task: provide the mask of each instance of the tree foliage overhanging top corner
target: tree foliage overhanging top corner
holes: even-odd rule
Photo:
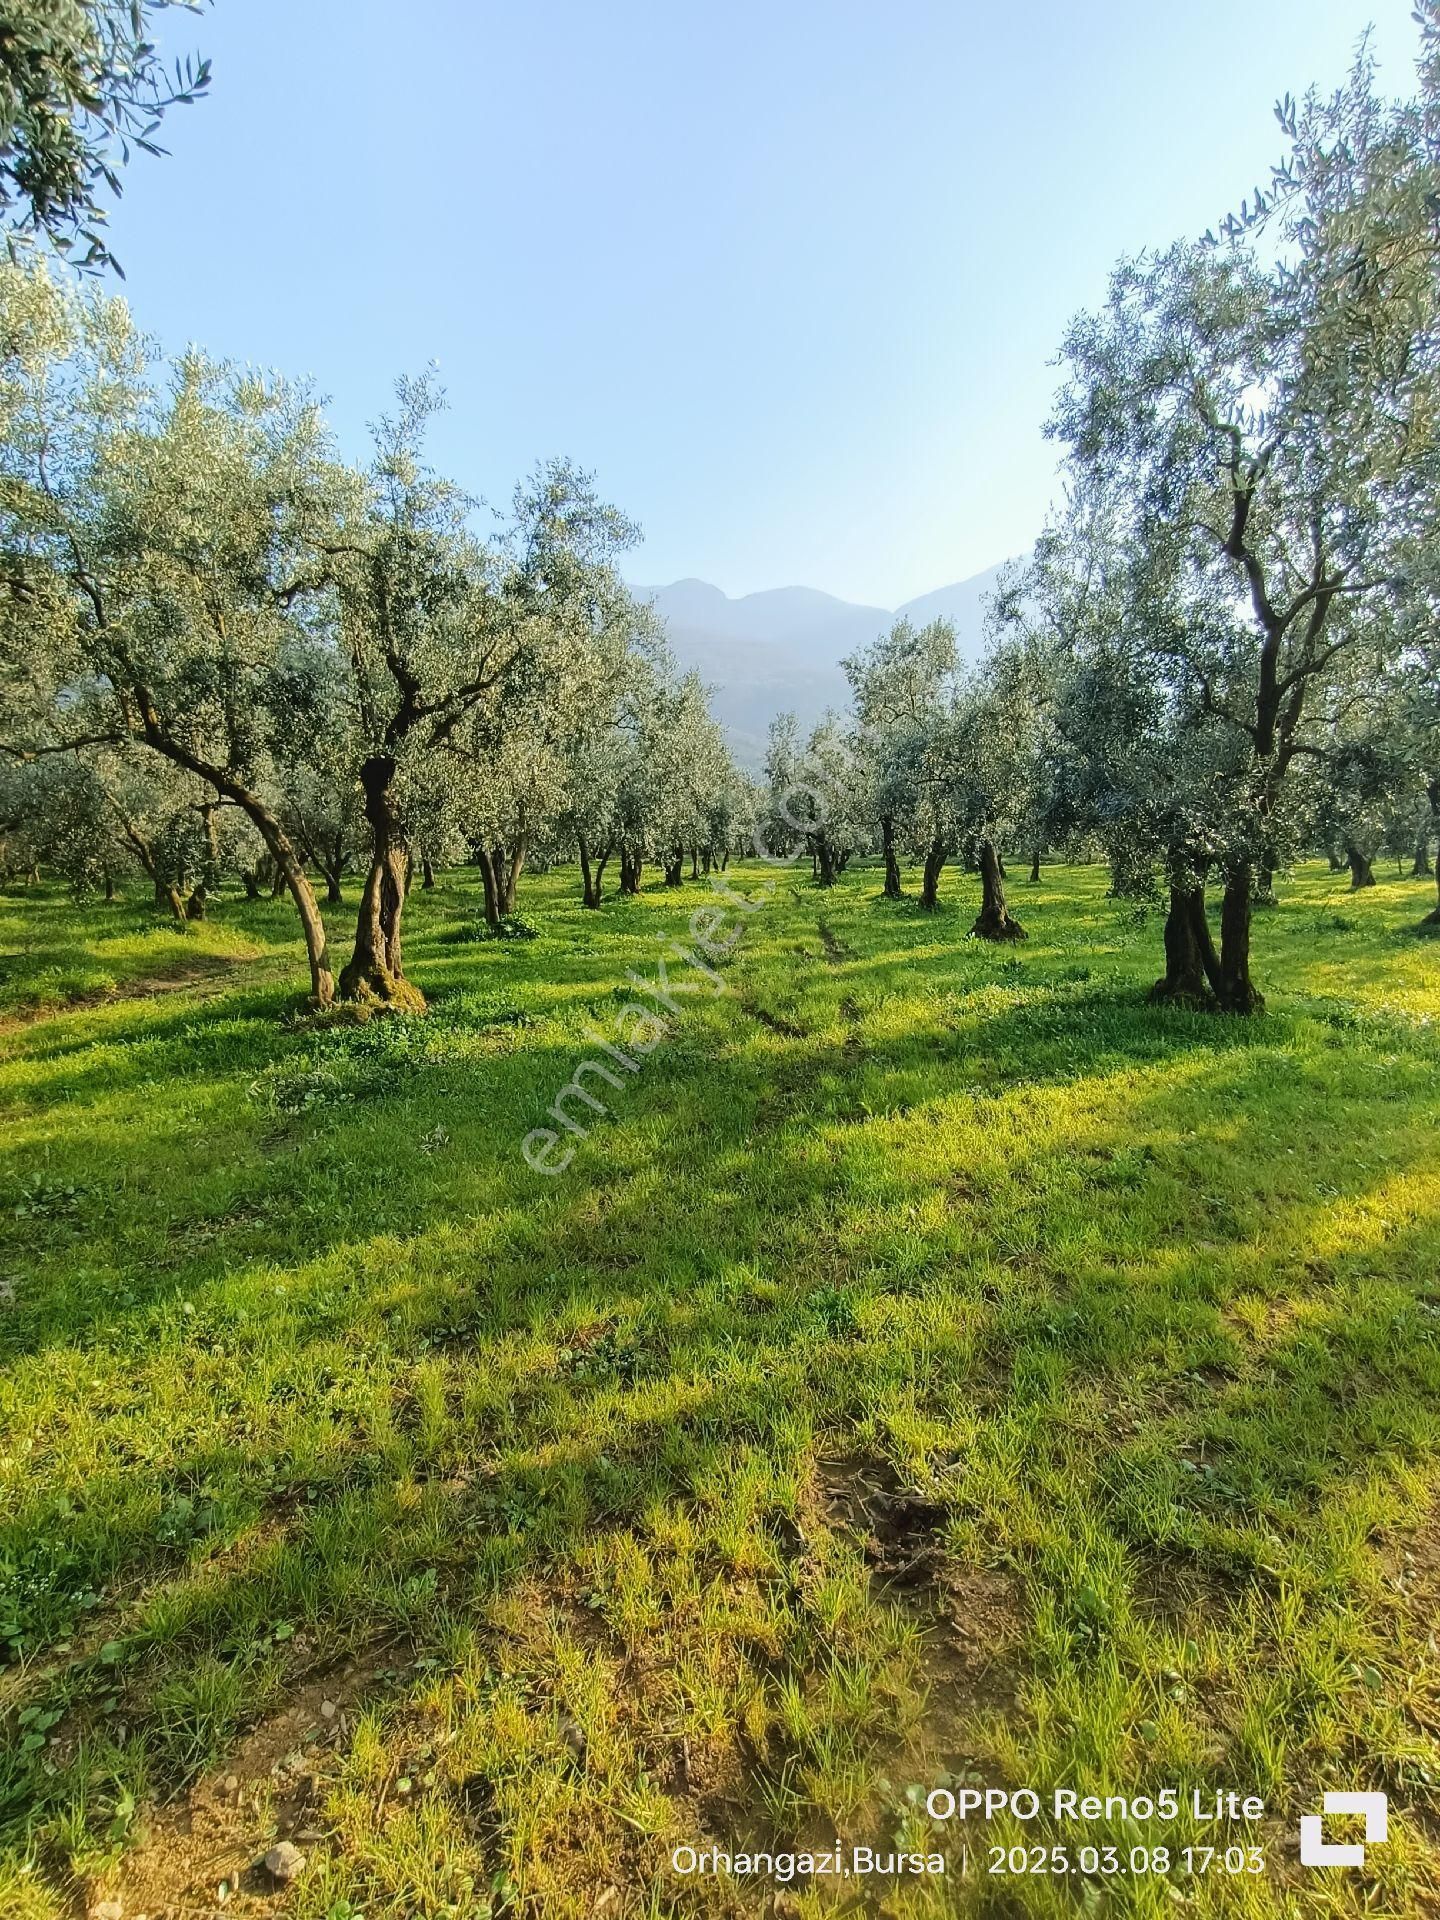
[[[190,56],[168,67],[150,38],[149,21],[161,9],[175,4],[199,12],[201,0],[10,0],[0,20],[0,219],[10,248],[40,236],[84,268],[118,267],[105,239],[105,197],[121,193],[119,170],[136,150],[160,154],[155,137],[168,108],[194,101],[210,84],[209,61]]]

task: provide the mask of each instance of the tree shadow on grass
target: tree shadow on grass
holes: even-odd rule
[[[266,1332],[263,1316],[251,1335],[217,1303],[201,1337],[221,1365],[256,1372],[257,1395],[217,1408],[223,1437],[148,1469],[131,1459],[87,1471],[83,1494],[45,1494],[6,1530],[1,1548],[50,1639],[82,1629],[89,1592],[129,1588],[107,1660],[90,1636],[58,1682],[76,1726],[103,1738],[103,1700],[118,1690],[130,1723],[157,1732],[156,1778],[167,1786],[190,1776],[289,1682],[278,1626],[302,1623],[314,1645],[346,1648],[398,1629],[423,1635],[441,1603],[464,1614],[485,1593],[551,1575],[606,1529],[644,1529],[745,1478],[747,1460],[768,1453],[790,1469],[808,1434],[858,1429],[893,1405],[934,1422],[965,1416],[1029,1438],[1032,1500],[1060,1500],[1060,1468],[1137,1557],[1182,1548],[1254,1585],[1267,1571],[1267,1535],[1303,1546],[1329,1501],[1433,1456],[1434,1352],[1414,1337],[1406,1271],[1422,1275],[1436,1229],[1433,1217],[1393,1232],[1378,1247],[1325,1257],[1322,1285],[1344,1286],[1377,1267],[1387,1284],[1356,1304],[1348,1295],[1256,1354],[1235,1336],[1236,1301],[1281,1278],[1238,1216],[1219,1222],[1183,1208],[1189,1158],[1220,1152],[1238,1179],[1283,1152],[1276,1137],[1272,1044],[1222,1027],[1202,1048],[1134,1013],[1107,1023],[1103,1061],[1123,1087],[1078,1070],[1065,1011],[1022,1007],[969,1021],[957,1042],[943,1019],[915,1039],[916,1060],[943,1040],[980,1060],[1031,1062],[1021,1103],[1039,1091],[1102,1084],[1081,1125],[1047,1143],[994,1125],[1009,1088],[983,1102],[995,1165],[1010,1190],[959,1190],[950,1209],[973,1222],[973,1245],[954,1237],[944,1213],[911,1237],[932,1235],[935,1258],[892,1288],[887,1274],[896,1228],[886,1213],[845,1217],[865,1133],[888,1119],[886,1097],[911,1087],[912,1065],[856,1056],[840,1038],[787,1043],[735,1030],[717,1052],[707,1080],[677,1060],[633,1089],[635,1109],[598,1124],[577,1172],[522,1213],[524,1181],[504,1188],[516,1216],[492,1236],[446,1246],[443,1222],[409,1242],[378,1240],[353,1288],[298,1271]],[[1425,1166],[1420,1097],[1430,1091],[1429,1059],[1366,1068],[1369,1167],[1337,1118],[1328,1153],[1336,1209],[1374,1202],[1388,1181]],[[1137,1380],[1152,1380],[1167,1399],[1151,1430],[1121,1442],[1032,1421],[1030,1409],[1077,1396],[1123,1403]],[[1041,1216],[1026,1218],[1025,1194],[1126,1221],[1126,1234],[1046,1250]],[[13,1809],[31,1794],[42,1818],[81,1790],[74,1773],[36,1780],[35,1763],[18,1759],[8,1781]],[[201,1667],[238,1677],[219,1707],[192,1700],[176,1713],[174,1682]],[[918,1205],[939,1167],[953,1177],[942,1141],[886,1207]],[[1313,1094],[1294,1084],[1282,1116],[1290,1137],[1313,1146]],[[1138,1148],[1169,1155],[1169,1209],[1138,1205],[1157,1168]],[[1210,1436],[1216,1472],[1196,1476],[1177,1443],[1198,1432]],[[1105,1639],[1094,1618],[1075,1622],[1082,1668]],[[838,1112],[869,1085],[881,1119]],[[322,1232],[302,1258],[319,1263],[344,1242]],[[1193,1070],[1179,1089],[1157,1077],[1182,1054]],[[573,1049],[544,1049],[547,1066],[568,1073]],[[695,1144],[708,1135],[720,1150],[698,1171]],[[63,1541],[69,1559],[36,1561],[43,1543]],[[717,1542],[701,1572],[730,1576]],[[938,1323],[963,1321],[966,1338],[940,1342]],[[985,1243],[992,1211],[1008,1241]],[[1297,1286],[1316,1292],[1316,1275],[1294,1267]]]
[[[550,1250],[582,1266],[640,1258],[657,1237],[687,1266],[707,1232],[723,1247],[755,1206],[793,1215],[840,1201],[876,1118],[910,1116],[918,1127],[979,1101],[997,1119],[1005,1101],[1095,1085],[1109,1075],[1159,1075],[1179,1064],[1208,1076],[1203,1098],[1215,1117],[1282,1100],[1294,1122],[1300,1070],[1286,1057],[1294,1023],[1220,1020],[1141,1008],[1122,995],[1071,982],[1003,1010],[928,1007],[900,1048],[860,1050],[838,1026],[793,1042],[771,1043],[731,995],[617,1091],[600,1085],[606,1113],[582,1112],[589,1135],[556,1188],[521,1163],[518,1146],[589,1049],[572,1035],[526,1033],[513,1050],[467,1066],[439,1063],[332,1114],[247,1115],[249,1154],[194,1208],[167,1192],[169,1248],[154,1245],[126,1286],[130,1299],[77,1299],[67,1280],[60,1297],[32,1280],[0,1327],[0,1342],[13,1354],[126,1328],[157,1305],[236,1278],[270,1260],[296,1268],[343,1249],[351,1239],[344,1188],[366,1181],[368,1223],[376,1232],[421,1239],[439,1222],[528,1209],[537,1223],[514,1253],[525,1262],[555,1233]],[[268,996],[252,997],[243,1013],[215,1005],[166,1015],[146,1028],[167,1073],[188,1060],[187,1098],[214,1088],[217,1126],[225,1126],[241,1049],[246,1077],[293,1052],[291,1041],[264,1025]],[[72,1127],[94,1192],[77,1219],[28,1227],[25,1244],[54,1267],[109,1266],[116,1225],[105,1213],[105,1191],[135,1182],[129,1138],[117,1131],[110,1166],[99,1159],[82,1110]],[[1424,1104],[1434,1075],[1425,1038],[1402,1030],[1385,1065],[1365,1068],[1375,1087],[1359,1104],[1394,1116],[1397,1097]],[[594,1224],[594,1193],[637,1180],[648,1196],[638,1245]],[[155,1167],[196,1147],[194,1111],[164,1129],[159,1114],[146,1115]],[[488,1121],[486,1138],[464,1137],[464,1159],[424,1151],[429,1135],[463,1127],[470,1112]],[[1042,1202],[1073,1157],[1077,1136],[1067,1133],[1042,1160]],[[726,1194],[725,1219],[701,1223],[710,1186]],[[513,1114],[513,1139],[494,1137],[494,1113]],[[30,1164],[19,1148],[9,1156],[17,1189]],[[98,1064],[92,1098],[111,1091]],[[672,1215],[662,1204],[667,1193],[685,1196]],[[235,1035],[235,1020],[254,1018],[254,1031]],[[1221,1063],[1245,1070],[1225,1081]]]

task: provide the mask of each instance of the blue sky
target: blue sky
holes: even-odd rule
[[[1054,449],[1040,434],[1057,376],[1051,362],[1068,316],[1099,299],[1116,256],[1206,228],[1265,175],[1279,142],[1270,108],[1281,91],[1338,84],[1367,21],[1391,90],[1408,88],[1414,39],[1407,0],[1040,0],[1028,6],[958,0],[587,0],[220,0],[211,14],[165,18],[165,46],[202,46],[215,60],[211,98],[167,122],[168,161],[136,160],[111,227],[137,317],[163,339],[315,377],[347,452],[358,456],[395,375],[437,359],[452,405],[434,441],[437,460],[472,490],[498,501],[538,457],[570,453],[646,530],[626,572],[649,584],[697,574],[734,593],[798,582],[885,607],[975,572],[1029,544],[1054,493]]]

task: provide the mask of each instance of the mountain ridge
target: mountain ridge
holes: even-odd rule
[[[711,704],[742,764],[759,766],[770,719],[780,710],[794,711],[806,731],[830,708],[841,709],[848,703],[848,686],[839,662],[905,616],[918,626],[940,616],[953,620],[962,657],[977,660],[983,648],[985,603],[1008,560],[890,609],[845,601],[821,590],[799,585],[765,589],[734,597],[696,576],[634,590],[650,602],[663,621],[675,656],[683,668],[697,670],[713,691]]]

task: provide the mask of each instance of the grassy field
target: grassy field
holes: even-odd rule
[[[1412,936],[1434,884],[1389,878],[1359,897],[1317,865],[1287,878],[1255,934],[1268,1015],[1251,1023],[1148,1009],[1160,924],[1106,899],[1103,869],[1055,869],[1011,894],[1032,938],[1005,951],[967,940],[975,882],[947,873],[942,912],[886,903],[865,869],[824,894],[801,872],[742,866],[728,878],[754,900],[719,984],[670,955],[670,1010],[640,988],[707,896],[701,883],[583,912],[571,872],[523,882],[535,939],[477,941],[478,877],[455,873],[412,901],[407,966],[433,1003],[425,1022],[297,1023],[304,969],[289,904],[225,900],[210,924],[174,929],[138,899],[82,908],[44,887],[0,898],[0,1354],[1,1916],[50,1920],[111,1897],[131,1916],[291,1913],[299,1920],[686,1914],[1422,1914],[1440,1903],[1440,943]],[[925,1793],[970,1782],[1108,1793],[1237,1789],[1267,1802],[1255,1826],[931,1822]],[[774,1883],[675,1872],[674,1848],[831,1845],[947,1853],[945,1877]],[[1361,1874],[1298,1867],[1296,1825],[1326,1787],[1387,1789],[1392,1831]],[[533,1172],[521,1146],[583,1059],[605,1114],[569,1101],[588,1131],[563,1174]],[[991,1873],[989,1843],[1116,1847],[1125,1873]],[[1183,1870],[1184,1846],[1262,1845],[1266,1872]],[[251,1863],[288,1836],[306,1865],[283,1895]],[[643,1003],[669,1028],[632,1071],[599,1047],[638,1039]],[[1170,1872],[1129,1871],[1131,1848],[1165,1846]]]

